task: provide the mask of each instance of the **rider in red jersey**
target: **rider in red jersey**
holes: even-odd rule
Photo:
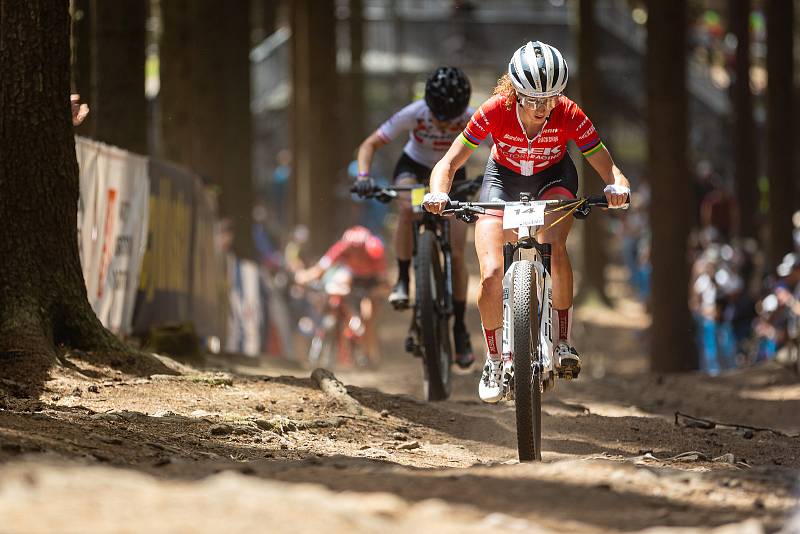
[[[518,200],[520,191],[532,192],[537,199],[568,199],[577,197],[578,177],[574,164],[566,151],[566,141],[573,141],[607,185],[604,191],[611,207],[622,207],[630,191],[628,180],[613,161],[590,120],[574,102],[561,94],[568,80],[568,67],[560,52],[552,46],[536,41],[520,47],[509,62],[508,73],[500,79],[492,97],[474,114],[464,131],[434,168],[431,177],[431,192],[426,197],[425,208],[434,213],[441,213],[448,203],[454,170],[465,164],[475,147],[490,134],[495,142],[485,173],[480,200]],[[511,355],[499,354],[502,343],[502,315],[503,243],[513,239],[513,231],[503,229],[501,218],[491,214],[480,217],[476,225],[475,242],[481,270],[481,285],[478,300],[487,346],[487,359],[479,385],[479,395],[485,402],[498,402],[505,394],[504,371],[509,369]],[[570,369],[575,376],[580,369],[580,359],[571,342],[573,278],[565,243],[573,221],[569,217],[553,227],[557,216],[549,215],[537,233],[537,239],[552,246],[553,299],[554,311],[553,324],[558,326],[554,357],[559,369]]]
[[[360,315],[365,328],[364,338],[365,346],[370,361],[377,362],[377,336],[374,328],[375,300],[372,294],[374,289],[383,283],[387,267],[384,246],[381,239],[362,226],[353,226],[345,231],[337,242],[333,244],[315,265],[295,274],[295,281],[302,285],[321,278],[328,272],[337,269],[346,271],[347,276],[338,277],[338,281],[347,280],[352,289],[358,288],[367,293],[360,303]]]

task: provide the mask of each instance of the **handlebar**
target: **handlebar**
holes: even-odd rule
[[[384,201],[389,201],[397,197],[399,192],[406,192],[425,187],[426,186],[418,183],[413,185],[376,186],[367,194],[363,198],[374,198]],[[464,195],[473,195],[481,188],[483,180],[483,175],[478,175],[475,179],[455,182],[452,187],[451,193],[453,196]],[[354,184],[350,189],[350,193],[358,193],[357,189]]]
[[[593,196],[573,199],[559,199],[536,201],[546,203],[546,212],[552,212],[562,210],[573,209],[573,215],[577,218],[586,218],[593,207],[604,208],[609,208],[608,201],[604,195]],[[469,202],[450,201],[447,208],[440,215],[454,215],[468,222],[474,222],[476,215],[486,214],[488,210],[504,210],[508,204],[519,204],[519,201]],[[630,205],[630,195],[626,203],[620,208],[610,208],[613,209],[627,209]]]

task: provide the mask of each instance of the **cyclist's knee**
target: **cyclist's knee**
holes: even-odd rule
[[[369,322],[373,315],[373,304],[372,300],[368,298],[363,298],[360,303],[360,312],[365,322]]]

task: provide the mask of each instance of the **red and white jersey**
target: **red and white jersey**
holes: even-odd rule
[[[591,121],[576,103],[562,95],[548,117],[540,132],[533,139],[528,139],[518,113],[518,105],[512,105],[510,109],[506,109],[504,96],[495,95],[484,103],[472,117],[460,136],[461,141],[470,148],[476,148],[490,133],[493,139],[492,158],[498,163],[521,175],[530,176],[543,170],[560,161],[566,153],[566,144],[568,140],[574,141],[585,157],[589,156],[601,149],[603,145]]]
[[[443,130],[434,125],[434,117],[424,100],[418,100],[408,105],[396,113],[378,128],[377,132],[381,139],[388,143],[406,132],[410,133],[409,138],[404,148],[404,152],[412,159],[420,164],[431,168],[439,161],[449,148],[453,141],[464,128],[474,110],[470,107],[460,116],[448,122],[448,126]]]
[[[332,245],[318,263],[325,271],[335,264],[346,267],[354,277],[366,278],[381,277],[385,274],[387,267],[383,243],[378,237],[372,236],[363,243],[355,243],[343,238]]]

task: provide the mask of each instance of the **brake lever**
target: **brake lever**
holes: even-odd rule
[[[586,203],[575,209],[573,213],[574,218],[579,219],[584,219],[588,217],[591,211],[592,207]]]
[[[468,224],[475,223],[478,219],[478,215],[471,212],[464,211],[459,213],[456,217]]]

